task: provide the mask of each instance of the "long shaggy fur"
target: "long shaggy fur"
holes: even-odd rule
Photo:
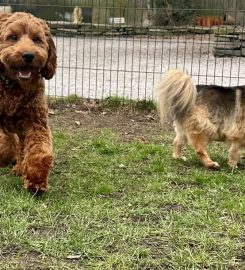
[[[157,88],[157,98],[159,102],[158,107],[160,113],[160,117],[163,123],[166,119],[170,118],[174,119],[179,117],[183,117],[194,105],[196,100],[196,87],[193,85],[191,77],[179,70],[171,70],[165,74],[159,84]]]
[[[17,175],[22,175],[25,188],[35,192],[41,192],[46,190],[48,185],[47,180],[52,164],[53,157],[52,150],[52,138],[48,122],[48,108],[44,96],[45,88],[44,79],[51,79],[55,73],[56,65],[56,49],[46,22],[26,13],[18,12],[16,13],[6,13],[0,14],[0,166],[4,166],[10,163],[15,163],[13,170]]]
[[[194,85],[190,76],[179,70],[170,70],[164,75],[156,89],[156,94],[159,112],[160,112],[161,121],[164,122],[169,118],[173,120],[176,134],[173,144],[174,147],[173,152],[173,158],[183,158],[182,153],[183,146],[188,142],[195,150],[205,167],[210,168],[218,168],[219,164],[211,160],[206,150],[208,144],[212,141],[226,141],[229,145],[229,160],[228,162],[231,167],[236,167],[240,157],[241,148],[245,146],[245,86],[229,87],[224,87],[212,85]]]

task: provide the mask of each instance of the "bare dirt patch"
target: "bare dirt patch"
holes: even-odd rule
[[[162,136],[161,135],[163,131],[159,123],[159,119],[156,110],[144,110],[132,108],[129,106],[122,106],[116,109],[113,109],[97,105],[89,105],[71,104],[67,105],[61,105],[51,106],[50,111],[50,123],[52,128],[57,129],[64,128],[73,132],[81,129],[89,133],[97,133],[104,129],[109,129],[125,141],[137,140],[143,143],[148,143],[149,138]]]
[[[46,270],[50,269],[50,265],[57,266],[51,269],[75,269],[82,269],[79,267],[77,262],[70,261],[68,262],[66,258],[58,258],[51,256],[46,256],[42,253],[38,251],[34,250],[28,250],[24,247],[20,245],[15,244],[11,244],[4,247],[0,250],[0,269],[7,269],[30,270]]]

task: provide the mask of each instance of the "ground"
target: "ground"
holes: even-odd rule
[[[23,189],[20,178],[13,175],[10,167],[0,169],[0,269],[7,270],[135,270],[223,269],[236,270],[245,269],[244,251],[245,247],[244,237],[245,233],[244,222],[245,203],[244,166],[234,171],[227,166],[227,146],[223,143],[213,144],[209,152],[221,165],[220,171],[210,171],[203,168],[195,154],[190,148],[186,149],[187,162],[172,160],[172,142],[174,134],[171,127],[162,128],[159,124],[158,114],[151,107],[145,110],[129,106],[109,106],[92,102],[73,105],[64,103],[50,105],[50,123],[52,130],[54,145],[54,163],[49,179],[49,190],[41,196],[37,197]]]
[[[101,131],[101,129],[109,129],[119,136],[125,141],[134,141],[149,142],[153,135],[160,135],[163,130],[159,122],[159,117],[155,110],[143,110],[135,109],[129,106],[122,106],[115,109],[105,106],[99,106],[91,101],[82,105],[76,104],[71,105],[69,104],[57,105],[51,106],[50,123],[53,128],[62,127],[72,130],[82,129],[92,134]]]

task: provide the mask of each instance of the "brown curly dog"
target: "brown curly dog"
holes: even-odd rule
[[[5,166],[10,163],[15,163],[13,170],[15,174],[22,175],[24,182],[24,188],[36,192],[42,192],[47,190],[47,180],[52,164],[53,157],[52,150],[52,139],[48,121],[48,108],[44,96],[45,88],[44,79],[51,79],[55,73],[56,65],[56,49],[49,29],[46,23],[30,14],[19,12],[15,13],[6,13],[0,14],[0,166]]]

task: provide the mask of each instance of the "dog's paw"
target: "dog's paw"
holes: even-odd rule
[[[183,157],[182,155],[181,160],[186,161],[187,161],[187,159],[184,155]]]
[[[205,165],[207,166],[204,167],[208,167],[206,168],[216,170],[220,169],[220,165],[216,162],[211,162]]]
[[[238,168],[237,164],[229,164],[231,163],[227,164],[233,169],[237,169]]]
[[[37,183],[29,181],[26,178],[24,181],[24,188],[29,191],[35,195],[40,195],[46,191],[47,189],[47,184],[45,182],[41,183]]]
[[[238,168],[237,163],[232,162],[228,162],[228,164],[232,169],[233,170]]]
[[[177,160],[181,160],[185,161],[188,159],[184,156],[177,156],[173,155],[173,158]]]
[[[21,176],[21,171],[20,166],[21,165],[17,164],[15,165],[14,165],[12,169],[13,173],[17,176]]]

